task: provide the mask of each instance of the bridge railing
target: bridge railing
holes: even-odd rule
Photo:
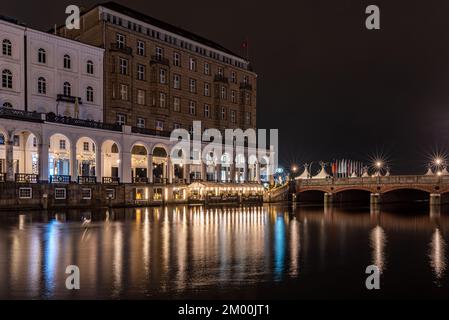
[[[385,184],[449,184],[449,176],[430,176],[408,175],[401,175],[403,176],[373,177],[365,177],[343,178],[312,179],[307,179],[297,180],[299,185],[304,186],[318,186],[341,185],[362,185]]]

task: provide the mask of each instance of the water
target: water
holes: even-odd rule
[[[423,297],[446,298],[449,293],[449,279],[447,273],[449,214],[447,209],[429,211],[427,207],[406,209],[384,208],[380,211],[367,208],[291,207],[285,205],[246,207],[245,208],[225,207],[210,208],[181,206],[162,208],[151,208],[93,211],[0,213],[0,299],[56,299],[140,298],[144,299],[263,299]],[[365,267],[374,263],[382,270],[380,291],[368,291],[365,287]],[[78,265],[81,275],[81,290],[66,290],[65,285],[67,265]]]

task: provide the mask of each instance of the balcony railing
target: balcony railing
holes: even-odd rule
[[[252,89],[252,85],[248,83],[242,82],[240,84],[240,89],[244,90],[248,90],[251,91]]]
[[[118,177],[103,177],[102,179],[102,183],[105,184],[117,185],[120,184],[120,178]]]
[[[153,181],[154,184],[167,184],[167,180],[169,179],[166,178],[154,178]]]
[[[218,74],[217,73],[214,77],[214,81],[216,82],[220,82],[227,83],[229,82],[228,78],[222,75]]]
[[[187,184],[187,180],[186,179],[178,178],[174,178],[173,181],[174,184]]]
[[[82,104],[82,99],[80,97],[70,96],[62,94],[58,94],[57,97],[57,101],[68,102],[68,103],[72,103],[74,104],[78,99],[78,104]]]
[[[133,183],[148,183],[149,179],[148,181],[148,177],[133,177]]]
[[[6,182],[6,173],[0,173],[0,183]]]
[[[53,113],[48,113],[46,116],[46,121],[51,122],[70,125],[99,129],[115,131],[122,132],[122,126],[118,124],[113,124],[105,123],[97,121],[80,119],[57,115]]]
[[[71,181],[71,176],[69,175],[53,175],[51,176],[50,177],[50,183],[70,183]]]
[[[20,183],[38,183],[38,175],[36,174],[30,174],[20,173],[16,173],[15,176],[15,182]]]
[[[95,176],[78,176],[78,178],[77,179],[79,184],[96,184],[97,182],[97,177]]]
[[[170,66],[170,62],[169,59],[155,55],[152,55],[151,57],[150,64],[160,64],[168,66]]]
[[[142,134],[155,136],[170,137],[171,133],[172,132],[159,130],[144,128],[136,127],[132,127],[132,133],[137,133]]]
[[[14,109],[1,107],[0,110],[0,118],[28,121],[35,122],[43,122],[42,118],[41,113],[35,112],[30,112],[22,110],[18,110]]]
[[[118,43],[111,43],[111,50],[115,51],[119,51],[120,52],[128,55],[132,55],[132,48],[127,46],[116,44]]]

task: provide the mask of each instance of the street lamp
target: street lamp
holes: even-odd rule
[[[375,166],[377,169],[377,175],[380,176],[381,170],[383,166],[383,165],[382,161],[378,160],[375,162]]]

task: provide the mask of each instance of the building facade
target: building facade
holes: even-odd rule
[[[80,30],[67,30],[65,26],[58,29],[59,35],[104,48],[105,52],[104,62],[104,98],[105,104],[104,121],[108,123],[118,123],[145,129],[168,131],[178,128],[192,129],[192,120],[201,120],[203,128],[256,128],[256,82],[257,76],[252,70],[248,61],[215,43],[186,31],[112,2],[108,2],[97,6],[81,15]]]
[[[41,113],[52,113],[75,118],[95,120],[103,120],[103,49],[26,27],[13,20],[0,19],[0,42],[2,47],[0,54],[0,70],[2,77],[2,82],[0,88],[0,106],[2,107]]]

